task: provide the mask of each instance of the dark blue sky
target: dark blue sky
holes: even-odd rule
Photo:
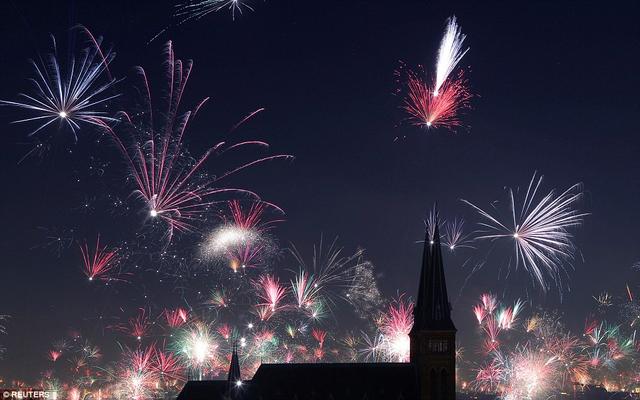
[[[114,46],[118,55],[111,68],[130,82],[132,65],[158,66],[163,42],[172,38],[178,56],[196,61],[186,103],[211,95],[212,99],[189,138],[191,149],[204,149],[216,132],[222,132],[248,112],[263,105],[267,110],[247,128],[271,143],[273,151],[296,155],[293,163],[274,163],[234,179],[285,209],[288,221],[275,231],[281,242],[308,249],[321,235],[338,237],[348,250],[362,245],[382,276],[381,285],[388,297],[399,291],[414,295],[420,259],[423,216],[436,200],[445,216],[464,215],[470,225],[477,220],[458,200],[462,197],[484,205],[504,197],[503,186],[525,186],[535,171],[545,175],[545,188],[564,188],[582,181],[587,195],[582,207],[592,214],[576,235],[581,254],[567,280],[571,288],[560,305],[557,293],[530,295],[537,306],[557,307],[567,315],[567,323],[578,329],[591,307],[591,296],[604,290],[623,296],[624,284],[638,281],[630,266],[639,259],[637,228],[640,221],[639,102],[640,6],[634,2],[591,3],[582,1],[547,1],[520,3],[467,1],[255,1],[254,10],[232,20],[225,11],[172,28],[148,45],[148,40],[171,22],[172,4],[167,1],[22,1],[3,2],[0,46],[0,99],[12,99],[27,87],[32,71],[26,60],[49,49],[48,33],[54,34],[63,46],[80,37],[68,29],[81,22]],[[109,213],[96,211],[80,215],[71,211],[87,198],[108,193],[122,181],[92,178],[87,165],[106,162],[113,169],[122,168],[117,153],[106,144],[98,145],[82,136],[70,155],[62,138],[46,156],[17,163],[28,150],[25,125],[9,125],[17,110],[0,108],[3,145],[0,149],[1,215],[4,227],[0,236],[2,295],[0,313],[12,314],[6,359],[0,362],[0,375],[33,377],[43,364],[48,344],[73,326],[89,332],[112,293],[89,287],[77,269],[78,255],[74,246],[58,259],[37,245],[44,242],[40,227],[77,227],[80,237],[93,235],[110,220]],[[474,93],[473,109],[465,118],[471,129],[454,134],[439,129],[428,132],[403,124],[393,74],[400,61],[431,67],[447,16],[456,14],[472,50],[463,58]],[[473,337],[470,306],[480,292],[491,291],[526,297],[523,285],[507,287],[504,281],[497,282],[499,265],[487,265],[457,296],[468,271],[461,267],[465,255],[445,260],[455,317],[463,340]],[[125,305],[131,295],[125,289],[115,297]],[[119,229],[111,226],[106,232],[115,237]],[[65,136],[53,129],[44,134]]]

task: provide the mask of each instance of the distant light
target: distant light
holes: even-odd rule
[[[254,326],[253,323],[249,323],[248,326],[249,329],[253,329]]]
[[[516,231],[513,235],[514,238],[517,239],[519,238],[519,235]]]
[[[439,93],[438,90],[435,90],[433,94],[434,97],[437,97]]]
[[[137,336],[137,340],[141,340],[141,336]]]
[[[451,245],[450,248],[452,251],[455,247],[455,245]]]
[[[93,280],[93,277],[90,277],[88,278],[90,282],[91,281]]]
[[[433,245],[434,243],[434,241],[432,240],[430,240],[430,244]]]
[[[242,386],[243,382],[241,380],[237,380],[235,383],[236,387],[238,387]]]
[[[431,121],[427,121],[426,125],[429,127],[432,125]]]
[[[59,117],[62,118],[66,118],[68,114],[64,111],[60,111],[59,113]]]
[[[151,209],[150,212],[150,216],[154,218],[157,217],[158,213],[156,209]]]

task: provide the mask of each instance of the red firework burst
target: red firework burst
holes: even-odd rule
[[[468,88],[468,81],[464,76],[462,69],[456,76],[449,79],[442,85],[437,95],[435,95],[429,84],[421,77],[424,73],[419,74],[407,69],[404,83],[406,92],[402,107],[408,115],[408,120],[415,126],[431,128],[445,128],[451,130],[464,126],[461,117],[462,111],[469,108],[472,95]]]
[[[93,253],[89,250],[88,245],[86,241],[79,246],[83,257],[83,271],[87,278],[91,281],[99,279],[102,280],[109,280],[113,279],[108,275],[117,265],[117,255],[118,249],[109,250],[107,246],[100,247],[100,235],[98,235]]]

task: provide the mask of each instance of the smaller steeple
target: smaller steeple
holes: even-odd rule
[[[233,387],[238,386],[238,382],[242,382],[241,379],[241,375],[238,355],[237,350],[237,343],[234,343],[233,348],[232,356],[228,374],[228,384],[229,388]]]

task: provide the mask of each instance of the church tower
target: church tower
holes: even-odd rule
[[[436,217],[433,237],[429,237],[429,226],[426,227],[426,234],[417,301],[414,310],[414,324],[410,334],[410,360],[416,367],[420,391],[420,400],[452,400],[456,399],[455,388],[455,343],[456,329],[451,318],[451,309],[447,292],[442,256],[438,222]]]

